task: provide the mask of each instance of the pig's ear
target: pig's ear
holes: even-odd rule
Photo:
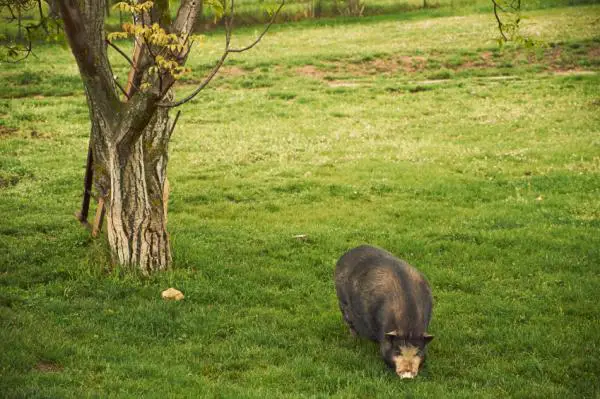
[[[427,333],[426,332],[423,336],[424,341],[426,345],[431,342],[431,341],[434,337],[434,336]]]
[[[385,338],[391,341],[396,337],[398,336],[398,335],[397,331],[392,331],[385,333]]]

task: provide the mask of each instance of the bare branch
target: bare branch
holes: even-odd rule
[[[501,20],[498,11],[499,8],[502,12],[503,11],[502,7],[497,4],[496,0],[492,0],[494,7],[494,13],[496,20],[497,21],[499,30],[504,40],[507,41],[508,39],[505,34],[503,30],[503,24]]]
[[[258,44],[262,39],[263,37],[268,31],[272,25],[274,23],[277,16],[283,7],[285,3],[285,0],[279,5],[279,6],[275,13],[273,15],[269,23],[262,33],[260,34],[254,42],[247,46],[243,48],[237,49],[230,49],[230,52],[235,53],[240,53],[248,50],[252,48]]]
[[[7,18],[8,22],[11,23],[16,20],[19,24],[19,29],[21,29],[21,13],[24,11],[28,11],[37,5],[37,11],[39,15],[39,22],[36,24],[30,24],[25,26],[26,34],[26,45],[15,44],[14,46],[7,44],[4,45],[8,52],[7,58],[1,60],[11,63],[15,63],[25,60],[32,52],[32,40],[33,32],[41,27],[47,36],[49,33],[47,19],[44,15],[41,0],[37,0],[32,2],[14,0],[12,6],[17,8],[17,14],[16,16],[11,5],[6,2],[0,1],[0,10],[6,7],[8,10],[11,16]],[[22,57],[15,59],[18,53],[25,53]]]
[[[21,58],[15,59],[8,58],[8,57],[12,57],[13,55],[8,55],[6,59],[1,59],[1,61],[11,63],[17,63],[22,61],[26,59],[30,54],[34,54],[32,52],[32,47],[31,40],[29,40],[26,48],[20,48],[18,45],[14,46],[5,46],[8,48],[9,52],[13,52],[13,53],[15,57],[17,52],[22,52],[26,53]]]
[[[133,62],[126,53],[125,53],[118,47],[114,44],[108,40],[106,40],[106,43],[114,49],[127,60],[131,67],[133,67],[135,70],[136,68]]]
[[[221,67],[230,53],[240,53],[251,49],[259,43],[275,21],[279,13],[285,4],[285,0],[282,1],[277,9],[274,13],[270,21],[263,31],[253,43],[245,47],[236,49],[231,49],[230,47],[232,27],[231,25],[233,14],[230,18],[225,20],[226,33],[225,44],[225,48],[221,57],[217,62],[211,71],[195,90],[190,94],[184,98],[178,101],[165,103],[159,103],[158,106],[161,107],[171,108],[179,106],[191,100],[203,90],[214,77]],[[233,11],[234,4],[234,0],[232,0],[231,10]]]
[[[18,17],[15,15],[13,10],[11,6],[9,5],[6,6],[9,11],[11,15],[11,20],[17,20]]]
[[[130,98],[128,94],[122,86],[115,77],[114,80],[114,82],[116,85],[127,99],[129,100],[129,98]]]
[[[174,130],[178,120],[181,113],[181,112],[182,111],[178,110],[174,120],[172,124],[168,135],[169,138],[169,140]]]
[[[492,0],[494,16],[497,22],[499,32],[501,36],[499,40],[500,44],[504,42],[513,41],[528,45],[534,42],[532,40],[525,38],[519,33],[521,17],[520,15],[521,9],[521,0]]]
[[[13,47],[7,46],[8,50],[14,52],[15,57],[17,52],[21,52],[25,53],[21,58],[17,59],[11,59],[9,58],[2,60],[11,63],[17,63],[24,60],[29,57],[32,53],[32,49],[31,30],[35,29],[35,26],[31,27],[29,26],[25,28],[27,32],[27,43],[26,47],[22,48],[17,44]]]
[[[495,0],[492,0],[493,3],[495,8],[496,8],[503,12],[507,12],[506,11],[502,6],[503,5],[497,4],[499,3]]]
[[[40,22],[39,26],[41,26],[44,30],[47,35],[49,32],[46,20],[46,18],[43,13],[42,2],[41,0],[37,0],[38,7],[38,11],[40,16]]]
[[[229,53],[228,51],[225,51],[219,60],[205,79],[192,93],[183,99],[175,102],[167,103],[159,103],[158,106],[161,107],[172,108],[183,104],[189,101],[195,97],[200,91],[204,89],[220,69],[227,57]]]

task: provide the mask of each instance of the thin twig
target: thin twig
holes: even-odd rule
[[[169,132],[168,137],[170,138],[173,132],[178,121],[179,117],[181,113],[181,109],[180,111],[179,109],[172,124]]]
[[[37,26],[29,26],[25,27],[25,28],[27,32],[27,44],[25,48],[21,49],[16,46],[12,47],[12,50],[16,52],[23,52],[26,54],[25,55],[18,59],[9,59],[3,60],[9,63],[17,63],[22,61],[29,57],[30,54],[32,54],[32,45],[31,34],[30,30],[35,29],[40,26],[39,25]]]
[[[506,11],[502,5],[498,4],[498,2],[496,0],[492,0],[493,4],[494,2],[495,7],[496,7],[502,12],[506,12]]]
[[[46,19],[44,16],[43,11],[42,4],[41,0],[37,0],[38,6],[38,10],[40,17],[40,24],[44,30],[46,34],[49,34],[48,28],[47,26]]]
[[[240,53],[248,50],[252,48],[258,44],[262,39],[263,37],[268,31],[271,26],[274,22],[276,17],[284,5],[284,2],[282,2],[274,14],[270,22],[266,28],[258,37],[253,43],[243,48],[237,49],[230,49],[230,52],[236,53]]]
[[[494,14],[497,21],[499,30],[502,36],[505,41],[508,41],[508,39],[504,33],[503,28],[503,23],[502,23],[498,13],[498,9],[499,7],[496,1],[494,0],[492,0],[492,1],[494,5]]]
[[[124,52],[118,47],[107,39],[106,38],[106,43],[114,49],[121,55],[125,58],[130,65],[132,67],[137,70],[133,62],[128,55]]]
[[[128,100],[130,99],[130,97],[126,91],[122,86],[117,80],[115,77],[113,80],[117,87],[118,87]]]
[[[12,17],[10,22],[12,22],[12,20],[16,20],[18,18],[14,13],[14,11],[13,11],[11,6],[9,5],[5,6],[7,7],[11,15],[11,17]]]
[[[263,31],[253,43],[245,47],[237,49],[230,49],[231,35],[231,18],[225,20],[226,31],[225,46],[224,52],[211,71],[200,85],[190,94],[184,98],[178,101],[166,103],[158,103],[157,105],[161,107],[170,108],[179,106],[191,100],[202,90],[203,90],[214,77],[221,67],[230,53],[240,53],[249,50],[258,44],[274,23],[277,16],[285,4],[285,0],[282,1],[278,8],[273,15],[270,21]],[[234,0],[232,0],[232,11],[233,9],[233,4]]]
[[[222,56],[205,79],[194,91],[194,92],[189,95],[185,98],[181,100],[175,102],[167,103],[158,103],[157,106],[168,108],[172,108],[183,104],[189,101],[194,98],[197,94],[207,86],[216,74],[221,67],[228,56],[229,52],[224,52]]]

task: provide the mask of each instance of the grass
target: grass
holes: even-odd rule
[[[0,96],[0,381],[2,397],[432,397],[467,398],[510,397],[597,397],[600,393],[599,275],[600,251],[600,127],[598,5],[534,11],[527,14],[526,29],[549,46],[531,50],[495,47],[493,19],[488,15],[425,19],[366,18],[360,23],[308,23],[276,27],[254,51],[233,59],[197,101],[185,105],[171,144],[169,221],[176,267],[146,280],[109,268],[104,239],[92,240],[71,215],[79,205],[89,129],[87,108],[73,59],[66,48],[42,45],[24,64],[2,64]],[[350,338],[338,312],[332,279],[334,263],[344,251],[363,242],[384,247],[418,267],[430,279],[435,299],[429,360],[417,381],[397,380],[379,358],[376,344]],[[187,93],[223,47],[217,31],[189,61],[195,72],[178,90],[178,97]],[[183,291],[187,299],[178,303],[162,302],[160,292],[171,285]],[[253,27],[236,31],[238,43],[251,41]],[[115,57],[115,74],[124,77],[125,63]]]

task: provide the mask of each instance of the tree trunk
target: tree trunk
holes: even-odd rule
[[[360,2],[360,0],[348,0],[347,5],[348,3],[348,11],[349,15],[354,16],[361,16],[362,12],[362,6]]]
[[[113,132],[103,132],[101,124],[97,124],[93,132],[93,146],[95,165],[95,185],[100,197],[104,198],[106,209],[106,229],[113,262],[133,269],[137,268],[145,275],[168,268],[171,263],[171,254],[169,236],[167,230],[167,211],[168,189],[167,181],[168,143],[171,127],[166,109],[158,108],[135,143],[127,145],[126,149],[119,143],[104,140],[104,138],[114,136]],[[94,120],[102,120],[98,115]]]
[[[168,189],[167,178],[168,144],[173,125],[169,123],[168,108],[162,108],[157,104],[165,99],[163,88],[169,88],[175,79],[170,73],[161,72],[159,76],[149,74],[149,68],[153,65],[154,57],[147,43],[137,45],[126,92],[127,101],[122,101],[116,84],[107,53],[104,26],[104,15],[108,0],[59,0],[59,5],[70,47],[77,62],[85,89],[91,121],[91,141],[94,164],[94,184],[99,197],[103,199],[106,208],[107,232],[111,254],[114,262],[132,269],[137,269],[146,275],[169,267],[171,263],[171,250],[166,226]],[[182,0],[175,20],[171,21],[168,0],[155,0],[151,12],[153,21],[157,21],[171,33],[179,37],[187,37],[191,34],[199,6],[198,0]],[[182,66],[187,58],[187,51],[173,58]],[[148,86],[143,90],[138,89],[142,82]]]

